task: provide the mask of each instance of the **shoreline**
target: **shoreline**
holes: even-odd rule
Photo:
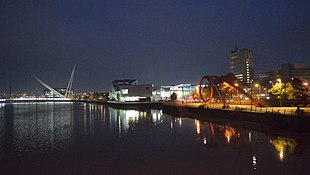
[[[310,116],[300,115],[286,115],[278,113],[272,113],[268,112],[262,113],[231,110],[216,109],[200,107],[180,106],[168,104],[163,105],[163,112],[169,115],[200,119],[206,121],[220,123],[234,123],[238,125],[241,124],[243,125],[248,122],[254,123],[256,126],[261,124],[278,130],[299,131],[310,131]]]

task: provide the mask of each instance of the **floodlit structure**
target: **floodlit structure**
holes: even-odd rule
[[[32,74],[31,76],[35,79],[50,92],[48,93],[45,92],[45,96],[46,94],[50,94],[47,96],[52,97],[65,98],[69,98],[72,93],[72,87],[73,81],[76,65],[74,65],[69,81],[67,85],[67,87],[65,91],[61,88],[57,88],[57,89],[50,86],[45,83],[38,78],[34,75]]]
[[[153,85],[151,84],[138,84],[137,80],[133,80],[126,79],[122,80],[116,80],[112,82],[112,94],[111,92],[112,99],[114,99],[117,101],[123,102],[136,101],[150,101],[152,94],[153,89]]]

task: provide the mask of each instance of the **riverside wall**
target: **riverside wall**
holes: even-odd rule
[[[253,122],[270,126],[276,128],[280,128],[284,130],[306,131],[310,131],[310,116],[302,115],[303,114],[297,115],[285,115],[277,113],[269,113],[271,112],[262,113],[248,112],[235,110],[215,109],[200,107],[180,106],[176,105],[164,104],[163,107],[163,113],[169,114],[171,115],[185,117],[198,118],[206,120],[212,122]]]

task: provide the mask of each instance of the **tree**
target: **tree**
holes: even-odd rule
[[[174,101],[177,99],[177,94],[174,92],[173,92],[170,97],[171,100]]]
[[[225,82],[224,82],[220,84],[219,88],[225,97],[233,98],[232,97],[232,95],[235,90],[234,87]]]
[[[297,105],[298,105],[301,103],[307,103],[308,93],[307,95],[308,90],[302,83],[302,81],[298,79],[294,78],[292,81],[285,84],[281,83],[276,83],[269,91],[270,95],[275,97],[280,100],[280,107],[282,104],[281,105],[282,100],[294,100]]]
[[[290,83],[291,85],[294,89],[293,95],[294,99],[295,100],[297,105],[303,104],[307,104],[308,102],[309,94],[309,90],[303,83],[300,79],[296,78],[294,78]]]
[[[282,100],[285,96],[285,91],[284,84],[282,83],[276,83],[268,92],[271,94],[269,95],[276,97],[278,100],[279,98],[280,106],[282,106]]]
[[[195,91],[192,95],[192,97],[194,100],[199,99],[205,98],[209,97],[209,88],[205,88],[201,87],[202,89],[202,95],[203,97],[200,96],[200,87],[198,87],[198,89],[197,87]]]

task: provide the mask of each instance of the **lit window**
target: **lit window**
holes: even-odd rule
[[[128,94],[128,89],[122,89],[122,94]]]

